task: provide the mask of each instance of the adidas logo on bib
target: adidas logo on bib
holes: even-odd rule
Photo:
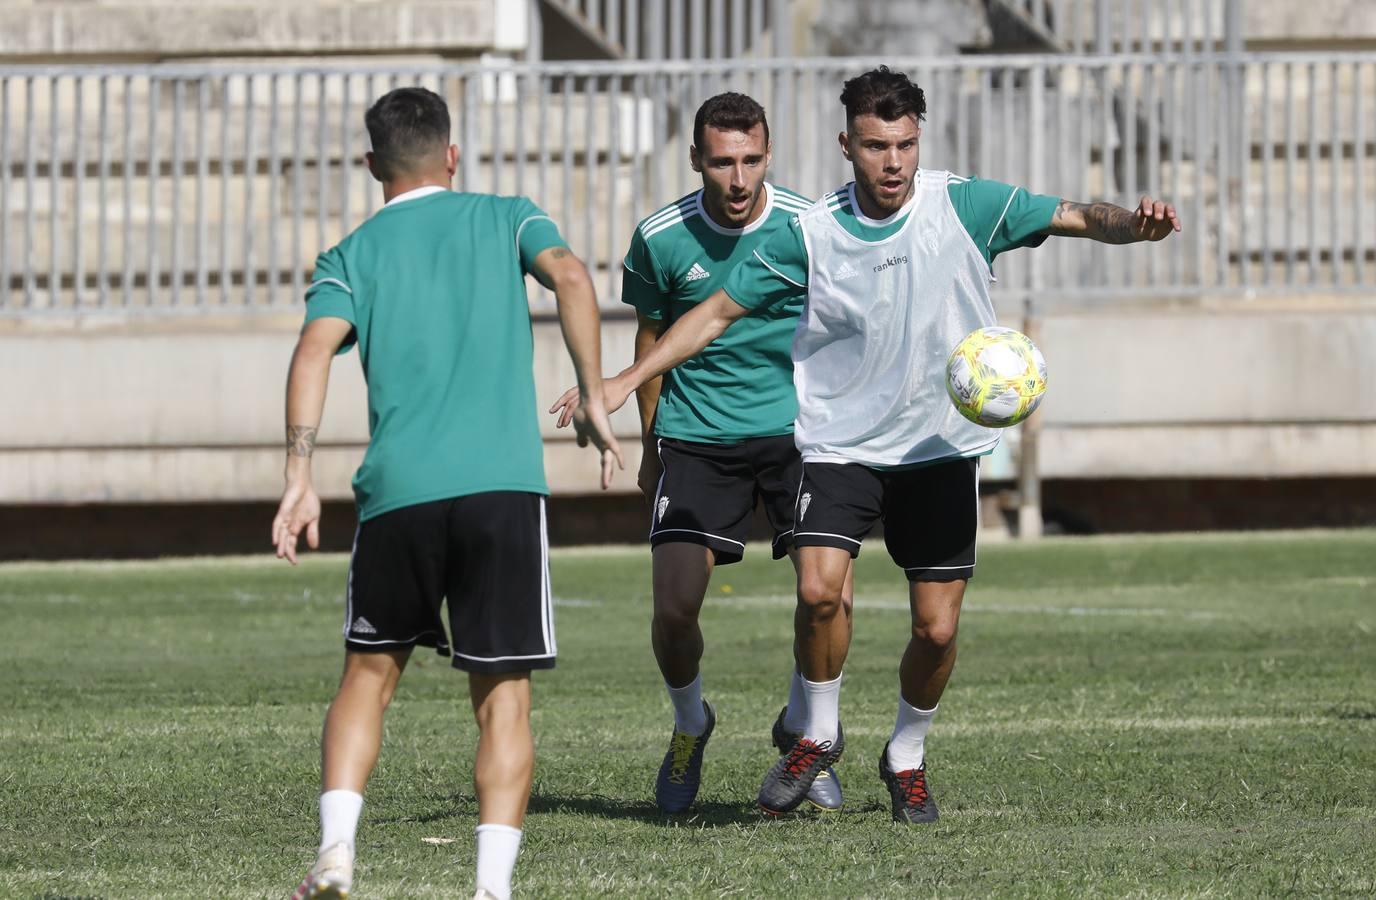
[[[841,266],[833,275],[834,280],[839,281],[857,277],[860,273],[856,269],[852,267],[849,261],[843,261]]]
[[[355,619],[350,630],[355,633],[372,635],[377,633],[377,629],[365,618],[361,616]]]
[[[699,263],[695,262],[690,269],[685,278],[686,282],[692,282],[710,277],[709,271],[703,268]]]

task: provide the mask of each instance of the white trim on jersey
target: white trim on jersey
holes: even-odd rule
[[[699,215],[698,209],[691,209],[675,217],[665,220],[660,223],[655,225],[650,231],[642,230],[643,238],[648,241],[648,239],[665,230],[673,227]]]
[[[1001,213],[992,230],[986,245],[986,249],[991,245],[993,237],[997,234],[999,228],[1004,220],[1007,212],[1020,189],[1015,186],[1010,194],[1008,199]]]
[[[418,199],[441,191],[445,191],[450,189],[436,185],[426,185],[403,193],[393,197],[391,200],[386,202],[384,206],[388,207],[409,201]]]
[[[554,224],[553,220],[550,216],[541,214],[527,217],[518,225],[515,235],[515,242],[519,253],[519,243],[521,234],[524,228],[530,222],[543,219],[549,221]]]
[[[668,218],[677,213],[681,213],[692,206],[695,202],[694,198],[700,191],[682,198],[671,205],[661,209],[643,219],[638,227],[643,232],[659,224],[661,220]]]
[[[351,295],[353,292],[349,285],[339,279],[331,277],[326,277],[311,282],[306,291],[308,291],[318,285],[330,283],[337,285]]]
[[[751,254],[762,264],[781,279],[799,288],[806,288],[806,285],[795,281],[771,265],[755,250]]]
[[[622,264],[624,268],[634,274],[649,286],[657,289],[658,286],[643,275],[632,268],[629,263],[623,258]]]

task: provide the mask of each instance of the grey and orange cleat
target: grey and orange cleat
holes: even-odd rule
[[[770,769],[763,780],[757,800],[762,810],[773,816],[792,811],[803,802],[819,775],[840,760],[844,749],[844,735],[838,724],[837,740],[817,743],[804,737],[798,738]]]
[[[919,767],[896,772],[892,770],[887,757],[888,746],[887,742],[879,759],[879,774],[890,792],[892,814],[895,821],[910,824],[924,824],[937,821],[939,817],[938,807],[926,783],[925,760]]]
[[[353,849],[346,843],[340,842],[321,850],[314,865],[293,894],[290,900],[347,900],[351,889],[353,866]]]
[[[838,811],[844,806],[841,784],[834,768],[829,766],[818,775],[809,789],[806,797],[807,801],[817,808],[824,811]],[[771,734],[773,744],[781,755],[787,753],[802,734],[788,731],[784,723],[787,705],[780,712],[774,723]]]
[[[686,811],[694,801],[700,788],[703,757],[706,745],[714,729],[716,718],[714,708],[704,699],[703,704],[708,722],[703,733],[696,736],[673,730],[669,748],[664,757],[658,772],[655,785],[655,802],[662,812],[674,814]]]

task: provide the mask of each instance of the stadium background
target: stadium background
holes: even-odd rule
[[[454,113],[463,188],[528,193],[554,216],[598,280],[608,370],[629,359],[634,324],[618,301],[620,256],[637,219],[694,186],[686,163],[692,113],[704,97],[729,87],[755,94],[768,108],[775,141],[774,180],[814,196],[848,177],[835,146],[840,81],[880,60],[912,72],[930,95],[923,164],[1023,184],[1036,191],[1131,205],[1144,190],[1179,203],[1187,232],[1157,247],[1105,248],[1067,241],[1000,259],[998,299],[1004,323],[1030,327],[1048,356],[1052,377],[1044,410],[985,468],[986,528],[1016,532],[1146,530],[1364,524],[1376,519],[1376,166],[1376,7],[1359,0],[909,0],[664,0],[510,0],[201,2],[2,0],[0,17],[0,558],[259,550],[280,486],[282,385],[313,257],[376,208],[380,193],[362,168],[364,108],[383,89],[419,81],[445,93]],[[614,495],[595,496],[593,459],[551,428],[546,434],[555,541],[638,540],[644,513],[634,490],[635,441]],[[353,531],[348,479],[367,441],[361,375],[353,355],[336,364],[316,465],[328,547],[345,548]],[[571,381],[549,297],[531,285],[540,397],[552,399]],[[638,427],[629,407],[616,420],[627,437]]]

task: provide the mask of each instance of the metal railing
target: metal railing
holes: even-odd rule
[[[381,195],[362,163],[364,109],[370,100],[395,85],[421,83],[440,91],[452,105],[462,189],[527,194],[556,218],[574,249],[591,264],[604,305],[619,309],[620,261],[637,220],[700,184],[687,163],[693,113],[703,99],[727,87],[755,95],[769,110],[774,146],[773,180],[814,197],[851,177],[834,138],[845,125],[837,97],[843,80],[875,64],[870,59],[788,59],[747,63],[600,63],[406,68],[143,66],[89,68],[5,67],[0,75],[0,316],[29,317],[116,312],[280,311],[297,308],[316,253],[334,244],[378,207]],[[1132,205],[1142,192],[1177,202],[1186,232],[1159,245],[1115,248],[1069,239],[1002,256],[996,264],[1001,302],[1088,305],[1113,297],[1162,297],[1264,291],[1369,293],[1376,285],[1376,122],[1376,54],[1047,57],[1043,56],[891,60],[923,85],[929,96],[921,159],[928,166],[1024,185],[1037,192]],[[550,298],[531,288],[536,311],[549,309]]]

